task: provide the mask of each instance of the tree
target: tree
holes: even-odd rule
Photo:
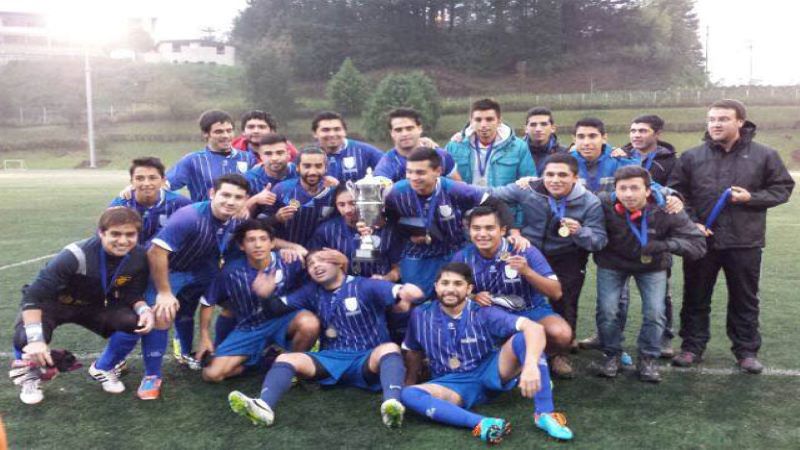
[[[346,58],[342,64],[339,70],[329,81],[326,88],[326,95],[335,109],[346,115],[359,115],[362,111],[368,95],[369,88],[367,79],[355,66],[350,58]]]
[[[246,97],[252,103],[262,109],[271,111],[276,114],[283,117],[291,116],[296,108],[295,98],[292,86],[292,71],[287,55],[288,49],[279,42],[263,42],[259,44],[242,50],[242,62],[245,67]]]
[[[181,119],[196,116],[196,109],[194,101],[195,97],[194,91],[190,88],[177,77],[173,76],[167,76],[152,80],[147,86],[145,90],[145,98],[149,103],[165,107],[174,119]]]
[[[413,108],[421,114],[424,127],[430,131],[434,130],[439,119],[441,106],[437,90],[433,81],[422,72],[416,72],[407,74],[391,74],[381,80],[376,89],[368,101],[364,115],[364,128],[369,139],[376,141],[387,140],[389,136],[387,123],[388,117],[388,112],[397,107],[408,107]]]

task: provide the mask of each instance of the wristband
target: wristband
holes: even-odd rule
[[[26,337],[28,343],[43,342],[44,340],[42,324],[40,323],[33,323],[24,325]]]
[[[135,309],[136,314],[140,316],[147,312],[151,311],[151,309],[148,305],[144,304],[136,308]]]

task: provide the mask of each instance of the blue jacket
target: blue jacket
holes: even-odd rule
[[[537,175],[536,168],[526,143],[515,136],[511,127],[502,123],[498,129],[499,141],[496,141],[490,158],[487,177],[488,187],[499,187],[513,182],[521,177]],[[470,185],[473,181],[473,168],[476,163],[475,134],[470,126],[462,131],[462,140],[458,142],[452,141],[447,144],[445,150],[452,155],[462,180]]]
[[[608,144],[604,144],[600,157],[596,161],[588,162],[576,149],[569,153],[578,160],[579,166],[579,176],[580,180],[588,190],[596,194],[600,192],[610,192],[614,190],[614,174],[618,168],[629,165],[640,165],[639,160],[634,158],[619,158],[611,157],[612,147]]]

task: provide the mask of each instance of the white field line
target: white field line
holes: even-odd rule
[[[16,267],[43,260],[51,258],[58,254],[49,254],[51,255],[46,255],[31,259],[22,261],[21,262],[13,263],[8,265],[0,266],[0,271]]]

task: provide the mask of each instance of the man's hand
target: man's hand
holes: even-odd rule
[[[251,199],[255,204],[271,206],[276,202],[277,198],[276,194],[271,191],[271,183],[268,183],[258,194],[254,195]]]
[[[118,196],[123,199],[128,200],[130,200],[133,194],[133,187],[132,185],[128,185],[119,192]]]
[[[137,323],[137,327],[134,332],[141,335],[147,334],[152,330],[155,325],[155,318],[152,309],[145,304],[142,304],[135,309],[139,317],[139,319]]]
[[[302,261],[302,257],[299,254],[295,249],[280,249],[279,252],[282,261],[287,264],[291,264],[298,260]]]
[[[411,237],[410,238],[411,242],[417,245],[427,245],[429,244],[427,236],[413,236]]]
[[[368,236],[373,234],[373,230],[371,227],[367,226],[365,222],[361,221],[356,222],[356,226],[358,233],[362,236]]]
[[[650,240],[646,246],[642,248],[642,254],[647,255],[652,255],[666,252],[670,249],[667,241],[661,240]]]
[[[334,188],[338,186],[340,182],[337,178],[330,176],[325,176],[323,179],[323,186],[325,187],[329,187]]]
[[[33,342],[28,344],[22,349],[25,358],[34,362],[41,366],[53,366],[54,364],[47,344],[43,340],[38,342]]]
[[[512,244],[514,251],[521,252],[527,250],[531,245],[530,241],[526,238],[519,234],[513,234],[515,235],[510,235],[507,239],[510,244]]]
[[[451,142],[460,143],[462,140],[462,131],[461,133],[460,131],[453,134],[450,139]]]
[[[213,343],[207,336],[203,336],[197,349],[195,353],[195,359],[198,361],[202,361],[205,354],[213,354],[215,350]]]
[[[616,147],[618,148],[614,148],[610,154],[611,157],[616,158],[624,158],[628,156],[628,154],[621,148]]]
[[[539,368],[536,364],[525,364],[519,378],[519,386],[522,396],[526,398],[532,398],[541,388],[541,384]]]
[[[491,294],[487,291],[482,291],[477,293],[473,296],[473,300],[481,306],[487,307],[492,305]]]
[[[673,195],[666,196],[665,212],[669,214],[676,214],[684,210],[684,204],[682,200],[678,197]]]
[[[574,219],[570,218],[565,218],[561,220],[561,225],[566,226],[570,233],[570,235],[574,235],[578,233],[582,228],[581,223]]]
[[[530,184],[530,182],[534,181],[538,177],[532,177],[528,176],[530,177],[523,177],[515,181],[516,186],[522,189],[526,189],[529,190],[531,189]]]
[[[180,306],[178,299],[170,292],[163,293],[159,292],[156,297],[156,301],[153,309],[153,313],[156,319],[160,319],[166,323],[170,323],[173,321]]]
[[[439,148],[439,145],[429,137],[421,137],[419,140],[419,145],[423,147],[430,148],[432,149]],[[460,137],[460,132],[459,135]]]
[[[235,214],[234,218],[242,221],[247,219],[250,218],[250,213],[249,209],[245,207],[240,210],[237,214]]]
[[[398,293],[398,297],[401,302],[405,302],[412,303],[424,297],[424,292],[417,286],[413,284],[409,283],[403,284]]]
[[[731,194],[730,199],[732,203],[748,203],[751,199],[751,195],[749,191],[742,187],[736,186],[731,186]]]
[[[507,267],[509,267],[521,274],[528,270],[532,270],[528,264],[527,260],[524,256],[520,255],[511,255],[505,262]]]
[[[329,263],[340,266],[346,273],[346,269],[349,263],[347,256],[337,250],[326,247],[314,255],[317,256],[324,262]]]
[[[266,298],[272,295],[276,287],[275,270],[273,270],[268,273],[261,271],[257,274],[251,286],[254,293],[259,297]]]
[[[283,207],[278,210],[275,215],[275,219],[282,223],[285,223],[292,219],[299,209],[298,207],[290,205]]]
[[[703,234],[706,237],[712,236],[714,234],[712,230],[708,228],[703,224],[699,223],[694,223]]]

